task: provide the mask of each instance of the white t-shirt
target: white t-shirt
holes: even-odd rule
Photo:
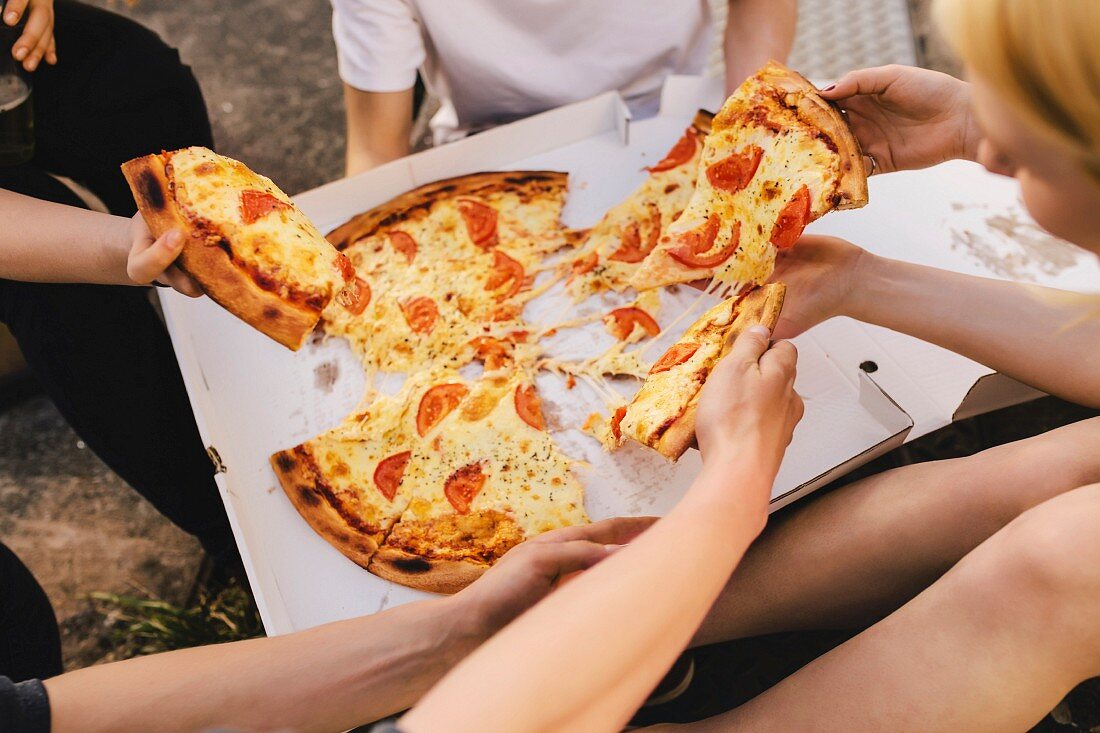
[[[378,92],[400,91],[413,87],[418,69],[422,69],[428,89],[444,103],[431,123],[437,144],[471,132],[610,91],[619,90],[637,117],[652,115],[657,109],[661,85],[667,75],[702,73],[713,34],[708,0],[332,0],[334,33],[341,77],[350,87]]]

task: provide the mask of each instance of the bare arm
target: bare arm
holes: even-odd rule
[[[410,138],[412,123],[413,89],[396,92],[366,92],[344,84],[347,127],[346,173],[350,176],[404,156],[410,152]]]
[[[879,257],[865,257],[861,287],[852,290],[844,314],[920,338],[965,356],[1041,390],[1081,404],[1100,408],[1100,296],[1083,294],[965,275]]]
[[[748,77],[769,60],[785,62],[793,46],[797,16],[797,0],[729,0],[727,22],[724,35],[725,75],[726,93],[731,93]]]
[[[172,231],[154,240],[140,215],[129,219],[44,201],[6,191],[0,189],[0,219],[5,224],[0,230],[0,278],[25,281],[136,285],[158,281],[190,296],[201,295],[201,289],[174,264],[185,242],[180,232]]]
[[[708,381],[699,412],[697,436],[705,461],[703,471],[675,509],[629,545],[566,586],[499,633],[447,676],[401,723],[409,733],[436,731],[619,731],[687,643],[750,543],[764,527],[769,492],[792,429],[801,415],[801,403],[793,393],[795,350],[787,343],[760,355],[767,347],[767,331],[743,336]]]
[[[408,708],[437,680],[480,643],[553,590],[561,576],[585,570],[609,556],[609,550],[635,537],[653,522],[652,518],[615,519],[548,532],[514,548],[474,583],[455,596],[401,606],[369,616],[331,624],[289,635],[178,651],[89,668],[46,680],[54,733],[218,729],[320,731],[344,730]]]

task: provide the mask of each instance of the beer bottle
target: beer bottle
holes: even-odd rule
[[[0,22],[0,166],[11,166],[27,162],[32,158],[34,150],[33,105],[31,77],[12,56],[12,46],[21,35],[26,15],[13,27]],[[6,4],[0,0],[0,5]]]

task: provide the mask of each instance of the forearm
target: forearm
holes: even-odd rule
[[[729,94],[768,60],[786,61],[794,42],[797,17],[797,0],[730,0],[723,45],[725,58],[726,90]]]
[[[357,174],[404,156],[410,152],[413,93],[412,89],[399,92],[385,93],[365,92],[345,85],[345,101],[347,120],[346,172],[348,176]]]
[[[1100,406],[1100,296],[1077,293],[970,276],[865,254],[853,279],[860,286],[852,290],[842,314],[920,338],[963,355],[1046,392],[1089,406]]]
[[[0,230],[0,278],[40,282],[81,282],[105,284],[132,284],[126,273],[127,256],[129,251],[129,219],[44,201],[0,190],[0,210],[4,223]]]
[[[517,731],[572,730],[618,730],[685,646],[748,546],[762,529],[766,516],[766,498],[777,467],[755,457],[761,454],[746,446],[737,459],[709,464],[680,504],[668,515],[627,546],[568,584],[502,631],[455,670],[402,721],[409,732],[509,730]],[[491,697],[470,695],[473,688],[495,690]]]
[[[200,730],[216,727],[250,730],[341,731],[405,709],[477,644],[476,634],[466,633],[461,610],[453,597],[402,606],[367,617],[332,624],[289,635],[172,652],[84,669],[47,680],[54,733],[103,731]]]

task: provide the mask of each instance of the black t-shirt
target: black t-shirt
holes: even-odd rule
[[[0,731],[7,733],[50,733],[50,712],[47,694],[42,682],[36,679],[15,683],[7,677],[0,676]]]

